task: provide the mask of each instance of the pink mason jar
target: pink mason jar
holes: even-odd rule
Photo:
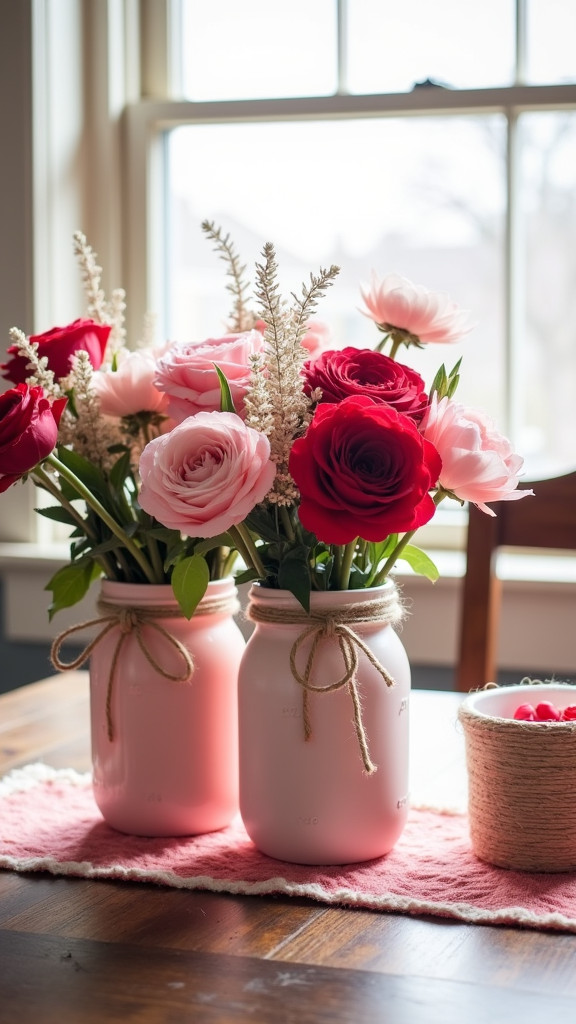
[[[245,644],[232,613],[237,609],[236,590],[231,578],[212,582],[190,621],[182,616],[170,586],[102,581],[100,615],[111,617],[111,629],[97,641],[90,658],[91,720],[94,797],[108,825],[126,833],[149,836],[174,836],[204,833],[225,827],[238,812],[237,672]]]
[[[391,583],[373,590],[313,593],[309,618],[290,592],[253,585],[247,615],[256,623],[242,659],[239,676],[240,811],[249,836],[261,851],[280,860],[311,864],[342,864],[375,858],[390,852],[404,829],[408,806],[408,737],[410,670],[406,652],[392,624],[402,616],[395,588]]]

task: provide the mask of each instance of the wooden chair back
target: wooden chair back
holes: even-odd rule
[[[496,574],[496,558],[500,548],[534,548],[576,551],[576,471],[559,477],[522,483],[520,488],[534,490],[534,496],[495,504],[496,517],[491,517],[470,504],[467,543],[466,573],[463,583],[456,687],[458,691],[468,692],[496,679],[498,634],[501,606],[501,581]]]

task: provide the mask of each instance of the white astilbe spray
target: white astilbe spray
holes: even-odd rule
[[[125,319],[124,315],[126,306],[124,289],[116,289],[112,292],[110,302],[106,298],[105,293],[101,286],[102,269],[98,264],[96,255],[83,233],[77,230],[73,237],[75,255],[78,259],[87,300],[87,311],[89,316],[98,323],[110,326],[111,330],[106,351],[106,364],[110,364],[118,351],[124,347],[126,335],[124,324]]]
[[[87,353],[79,350],[72,358],[72,369],[67,381],[74,395],[75,416],[66,409],[62,417],[59,432],[59,441],[70,447],[103,470],[109,469],[119,456],[108,452],[108,448],[123,443],[124,438],[115,421],[102,415],[99,399],[92,386],[93,368]]]
[[[11,340],[17,346],[18,354],[27,360],[30,373],[25,382],[32,386],[41,386],[49,397],[54,399],[62,397],[64,393],[52,370],[48,369],[48,357],[38,355],[38,343],[30,341],[20,329],[14,327],[9,331]]]
[[[136,348],[152,349],[154,348],[156,339],[157,317],[154,313],[148,312],[144,314],[141,339]]]
[[[316,307],[319,298],[333,282],[340,269],[336,266],[320,270],[318,276],[310,274],[310,285],[302,285],[302,297],[292,294],[293,305],[289,307],[281,300],[277,280],[277,265],[274,246],[267,242],[263,250],[264,264],[256,264],[257,278],[256,294],[261,306],[260,316],[266,324],[263,353],[259,359],[253,361],[251,385],[245,398],[246,420],[248,425],[266,434],[270,442],[271,458],[278,468],[273,487],[267,497],[268,502],[286,506],[295,504],[298,499],[298,491],[288,470],[288,461],[293,441],[304,432],[312,415],[312,405],[302,388],[302,367],[309,354],[301,343],[309,320]]]
[[[247,306],[247,295],[249,291],[249,285],[245,279],[246,266],[242,264],[228,233],[224,237],[221,229],[216,227],[214,223],[206,220],[201,223],[202,230],[213,243],[220,257],[227,265],[227,275],[232,280],[225,286],[233,297],[233,309],[226,327],[230,333],[240,333],[252,329],[256,320],[254,313]]]

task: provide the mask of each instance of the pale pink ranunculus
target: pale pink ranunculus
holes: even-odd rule
[[[139,501],[142,508],[168,528],[178,530],[190,537],[211,538],[242,522],[253,508],[262,501],[271,488],[277,469],[270,459],[270,445],[265,435],[249,427],[235,413],[203,412],[186,419],[169,433],[153,439],[144,449],[140,458],[141,487]]]
[[[328,349],[332,344],[331,333],[331,328],[321,320],[312,319],[307,323],[305,333],[302,338],[301,344],[308,351],[310,360],[315,360],[324,351]],[[256,321],[255,328],[264,333],[266,329],[266,322],[260,319]]]
[[[306,328],[306,332],[302,338],[302,344],[307,350],[309,354],[310,360],[315,360],[325,351],[331,347],[331,331],[330,326],[321,321],[313,319],[309,321]]]
[[[118,365],[116,369],[100,370],[92,375],[92,385],[99,398],[101,411],[105,416],[122,417],[145,412],[162,413],[166,410],[168,401],[164,393],[155,387],[156,361],[154,353],[150,349],[119,353]]]
[[[261,351],[263,340],[262,332],[254,329],[237,334],[230,334],[220,338],[211,338],[199,343],[174,343],[158,358],[155,385],[168,396],[168,413],[177,423],[201,411],[219,411],[221,402],[221,389],[215,363],[227,379],[237,413],[243,415],[243,400],[249,385],[251,372],[250,357]]]
[[[453,343],[458,341],[475,326],[468,321],[468,312],[461,309],[445,293],[433,292],[396,274],[390,274],[381,279],[373,272],[370,285],[361,286],[360,291],[366,307],[362,312],[388,332],[400,330],[416,337],[420,343]]]
[[[521,499],[534,493],[530,489],[516,490],[523,465],[523,458],[515,453],[508,439],[498,432],[490,418],[480,411],[467,408],[446,397],[439,402],[435,393],[421,427],[421,431],[426,439],[432,442],[443,460],[439,484],[444,489],[450,491],[460,499],[470,501],[487,514],[494,516],[495,512],[487,506],[487,502]]]

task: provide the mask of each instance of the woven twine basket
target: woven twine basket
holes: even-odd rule
[[[474,852],[481,859],[493,865],[511,869],[539,872],[562,872],[576,869],[576,722],[523,722],[512,719],[516,708],[523,703],[536,705],[542,701],[550,702],[560,709],[576,703],[576,686],[546,683],[488,689],[470,695],[460,706],[459,717],[465,736],[469,791],[468,802],[470,837]]]

